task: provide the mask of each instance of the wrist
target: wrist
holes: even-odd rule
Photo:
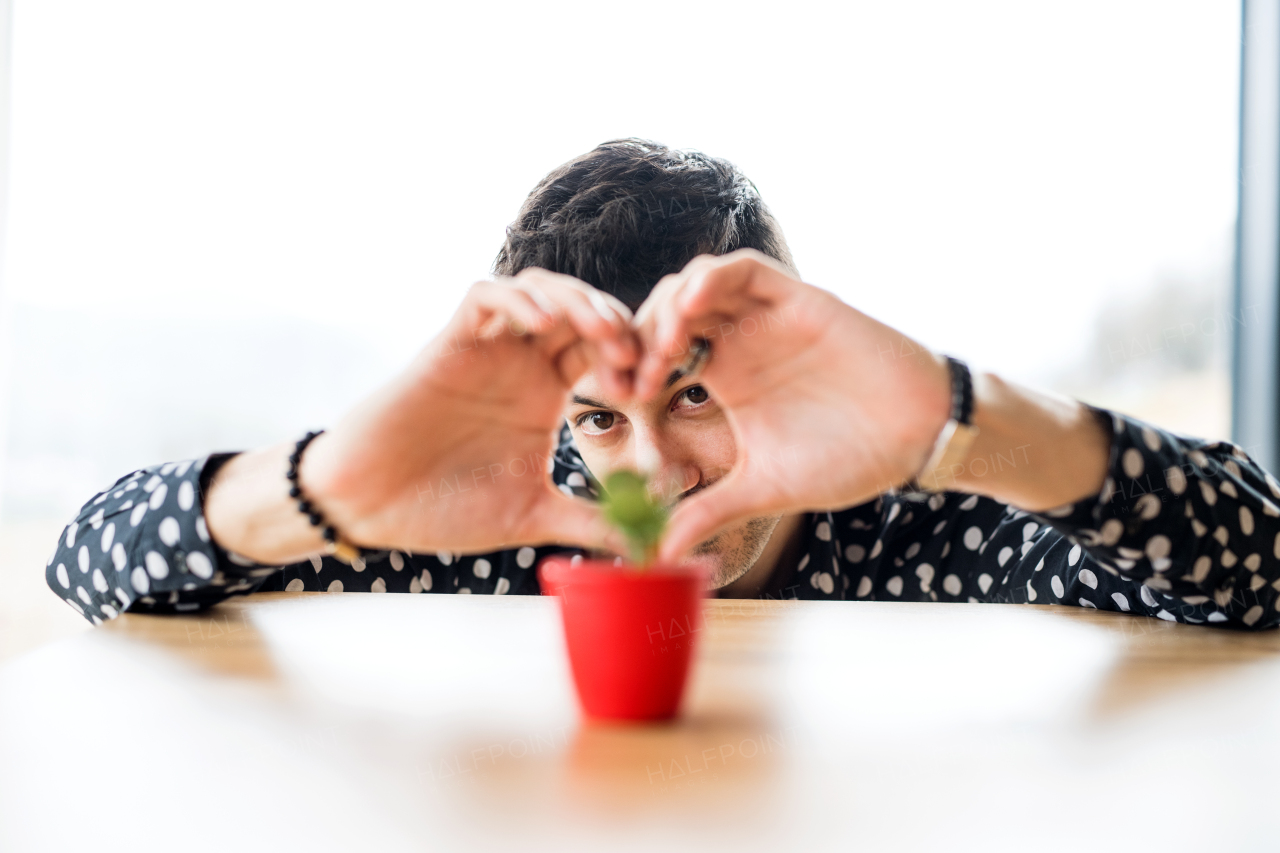
[[[951,418],[952,400],[952,382],[951,371],[946,357],[929,351],[922,347],[916,363],[921,369],[916,379],[917,392],[909,396],[916,402],[910,421],[899,425],[898,435],[902,441],[897,458],[896,482],[914,485],[933,457],[939,441]]]
[[[211,536],[222,548],[264,565],[279,565],[295,562],[325,550],[321,535],[298,510],[288,494],[289,485],[286,475],[293,444],[289,442],[237,455],[222,466],[213,479],[203,501],[204,516]]]
[[[974,424],[980,430],[955,478],[957,490],[986,495],[1030,511],[1046,511],[1098,493],[1106,476],[1110,437],[1085,405],[1067,398],[1031,391],[988,374],[974,374]]]
[[[350,564],[360,557],[359,549],[339,534],[337,529],[317,501],[316,489],[304,488],[300,478],[301,464],[307,449],[315,440],[323,435],[322,431],[309,432],[294,444],[293,452],[289,455],[286,475],[289,485],[289,497],[295,501],[299,513],[306,517],[310,525],[320,532],[325,544],[325,552],[333,555],[343,562]]]
[[[974,389],[969,368],[963,361],[949,357],[939,357],[945,366],[948,381],[947,418],[933,440],[925,461],[917,469],[910,487],[931,491],[945,491],[954,482],[958,472],[962,471],[971,446],[980,430],[973,422]]]

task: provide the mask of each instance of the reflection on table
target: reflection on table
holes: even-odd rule
[[[128,615],[102,628],[38,650],[0,669],[0,849],[92,849],[645,850],[937,849],[1234,848],[1267,844],[1279,786],[1274,780],[1280,749],[1280,633],[1241,634],[1058,606],[709,601],[684,715],[674,725],[638,726],[585,723],[577,712],[554,599],[282,593],[258,595],[184,618]]]

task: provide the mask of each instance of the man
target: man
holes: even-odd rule
[[[621,551],[590,498],[606,472],[625,466],[650,471],[675,512],[660,557],[706,561],[719,595],[785,597],[1062,603],[1246,628],[1276,625],[1280,563],[1280,485],[1233,445],[1180,438],[1142,423],[968,372],[799,279],[780,230],[750,182],[726,162],[633,139],[607,143],[552,172],[528,197],[496,262],[497,280],[474,285],[448,326],[405,371],[317,439],[140,470],[91,500],[64,533],[46,573],[53,590],[95,623],[129,610],[192,611],[234,594],[270,589],[537,594],[537,560],[567,547]],[[696,338],[710,340],[711,359],[696,376],[680,370]]]

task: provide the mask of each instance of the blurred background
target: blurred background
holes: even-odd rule
[[[1229,308],[1238,134],[1240,11],[1236,3],[1115,0],[1063,3],[686,3],[649,9],[587,2],[431,4],[380,2],[18,0],[13,6],[8,235],[3,287],[3,446],[0,531],[0,658],[86,624],[44,589],[43,566],[61,528],[93,493],[139,465],[270,443],[328,423],[393,372],[440,329],[472,281],[484,277],[522,198],[550,168],[608,139],[637,135],[731,159],[750,175],[784,226],[803,277],[934,347],[1021,381],[1071,394],[1193,435],[1229,435],[1229,335],[1234,319]]]

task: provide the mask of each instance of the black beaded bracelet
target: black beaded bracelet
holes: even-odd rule
[[[304,496],[298,480],[298,469],[303,453],[311,442],[325,431],[321,430],[308,432],[296,442],[294,452],[288,457],[289,465],[286,476],[290,484],[289,496],[297,500],[299,511],[307,516],[311,526],[322,528],[322,535],[326,543],[326,552],[349,564],[361,556],[358,549],[344,541],[332,524],[327,523],[322,513]]]

